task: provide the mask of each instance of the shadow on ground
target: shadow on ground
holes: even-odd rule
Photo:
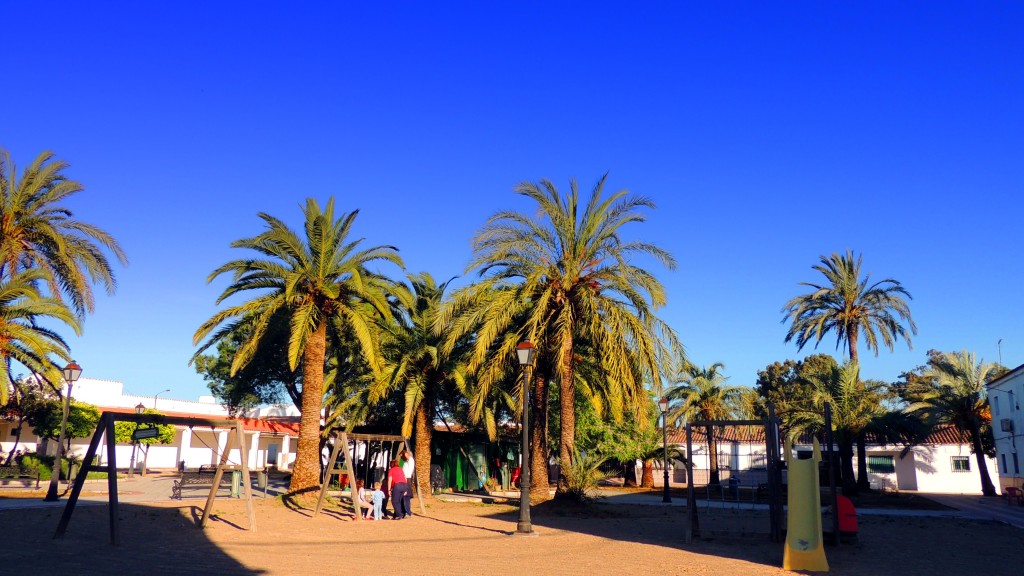
[[[204,532],[176,508],[163,508],[121,503],[119,507],[120,544],[114,547],[110,542],[108,506],[79,506],[75,511],[64,537],[60,539],[53,538],[63,508],[0,511],[0,526],[7,526],[7,541],[1,558],[5,573],[43,572],[87,574],[204,574],[255,575],[263,572],[247,568],[208,540]],[[212,515],[211,522],[218,521]]]

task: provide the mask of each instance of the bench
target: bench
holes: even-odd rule
[[[27,468],[19,466],[0,466],[0,478],[33,479],[35,480],[35,488],[38,489],[40,484],[40,477],[39,470],[34,468]]]
[[[181,472],[179,478],[175,480],[172,486],[172,499],[182,500],[182,491],[186,489],[195,489],[202,488],[209,489],[212,485],[216,472],[216,468],[207,468],[201,467],[197,470],[185,470]],[[220,482],[221,487],[231,487],[232,475],[230,471],[225,471]]]

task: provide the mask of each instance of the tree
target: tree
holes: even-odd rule
[[[668,389],[665,396],[670,402],[668,417],[669,421],[677,424],[685,419],[707,421],[730,418],[741,392],[739,388],[724,385],[728,378],[720,372],[725,368],[724,363],[716,362],[710,366],[700,367],[687,363],[681,370],[677,378],[677,384]],[[717,444],[715,440],[713,424],[705,427],[708,444],[710,464],[709,484],[719,484],[720,480],[717,457]]]
[[[54,391],[59,391],[59,384],[63,378],[60,367],[55,363],[57,359],[71,361],[67,345],[59,333],[42,325],[48,321],[62,322],[80,335],[80,321],[60,301],[40,295],[35,283],[43,277],[42,271],[34,270],[23,270],[0,275],[0,359],[4,365],[0,369],[0,404],[6,403],[9,391],[13,384],[12,363],[16,362],[46,381]]]
[[[215,355],[197,355],[194,360],[195,371],[202,375],[213,395],[223,402],[232,416],[264,404],[274,403],[281,400],[282,392],[286,392],[296,406],[300,406],[299,375],[290,368],[287,357],[289,330],[286,314],[279,314],[277,318],[273,319],[250,362],[232,375],[232,366],[235,355],[250,335],[244,322],[238,329],[227,335],[217,343]]]
[[[783,310],[785,317],[791,324],[784,342],[795,340],[800,350],[813,339],[816,347],[828,332],[834,332],[837,338],[837,349],[842,344],[847,348],[851,362],[858,363],[858,342],[862,336],[868,349],[874,351],[877,357],[880,342],[892,352],[896,340],[902,338],[911,346],[910,335],[918,333],[905,298],[912,298],[898,281],[889,278],[869,285],[871,275],[866,275],[861,279],[861,256],[855,259],[852,251],[848,250],[844,256],[834,253],[830,257],[820,256],[821,263],[812,267],[825,276],[826,283],[820,285],[806,282],[800,284],[812,288],[811,292],[795,297],[787,302]]]
[[[173,425],[163,424],[158,424],[154,426],[148,425],[142,425],[132,422],[120,421],[115,423],[115,430],[114,432],[115,442],[121,444],[140,444],[146,446],[146,460],[140,459],[142,462],[142,475],[146,474],[146,465],[145,463],[148,458],[148,447],[154,444],[160,444],[165,445],[173,443],[175,439],[175,429]],[[150,428],[155,426],[158,430],[158,436],[136,440],[132,437],[136,431],[141,428]],[[158,415],[161,413],[153,409],[146,409],[143,414],[151,414]],[[134,457],[134,446],[133,448],[133,459]]]
[[[383,324],[381,333],[382,369],[381,377],[373,387],[369,396],[370,401],[374,403],[387,396],[390,391],[397,390],[404,392],[404,415],[402,421],[402,433],[404,437],[414,436],[416,471],[419,487],[430,486],[431,441],[435,416],[441,396],[453,389],[466,390],[466,358],[470,339],[464,338],[448,351],[442,346],[448,335],[448,327],[437,322],[448,282],[438,285],[430,274],[422,272],[417,275],[408,275],[409,286],[394,291],[401,313],[395,316],[395,322]],[[493,435],[496,424],[492,419],[489,423]],[[423,494],[429,497],[429,490]]]
[[[243,326],[249,336],[235,353],[230,375],[236,374],[251,361],[277,313],[287,314],[289,327],[288,360],[290,369],[302,368],[301,418],[296,460],[289,490],[294,493],[314,490],[320,483],[320,424],[324,393],[328,330],[351,329],[374,373],[381,371],[374,328],[378,316],[389,318],[391,314],[387,298],[392,282],[367,268],[368,264],[380,261],[403,265],[395,247],[382,245],[359,251],[362,239],[351,241],[349,235],[358,211],[343,214],[335,220],[333,197],[323,209],[310,197],[303,208],[305,237],[300,236],[280,220],[266,213],[257,214],[267,224],[264,233],[233,242],[232,247],[255,251],[263,257],[233,260],[216,269],[208,278],[209,283],[223,274],[232,274],[233,281],[218,298],[218,304],[235,295],[257,292],[251,299],[217,313],[201,325],[193,337],[196,344],[207,338],[193,358]]]
[[[66,177],[63,172],[68,166],[64,161],[54,159],[53,152],[43,151],[24,171],[19,179],[8,151],[0,150],[0,262],[0,274],[9,276],[28,269],[39,270],[49,289],[49,296],[68,303],[78,317],[94,310],[94,300],[91,284],[99,281],[111,295],[117,285],[106,252],[110,252],[124,266],[128,259],[114,238],[96,226],[76,220],[72,211],[61,203],[73,195],[84,190],[83,185]]]
[[[0,418],[13,422],[11,430],[14,436],[14,440],[8,453],[3,465],[9,466],[12,462],[20,441],[23,426],[27,423],[30,415],[38,409],[37,405],[47,401],[44,390],[34,378],[20,378],[12,380],[12,392],[6,404],[0,404]]]
[[[988,402],[985,390],[986,383],[1000,376],[1006,370],[995,363],[988,363],[976,358],[976,354],[966,351],[951,353],[930,353],[927,367],[920,373],[920,377],[905,393],[911,402],[909,411],[919,415],[931,426],[952,425],[971,445],[971,450],[976,457],[984,496],[997,496],[996,491],[986,467],[983,431],[990,418]]]
[[[560,403],[560,430],[559,451],[561,468],[568,469],[575,447],[575,432],[577,373],[584,349],[600,368],[601,386],[616,386],[616,392],[608,396],[620,399],[618,409],[638,411],[648,400],[644,382],[661,381],[666,341],[679,349],[673,332],[653,314],[666,301],[664,286],[634,261],[647,256],[674,270],[675,262],[669,253],[650,243],[623,240],[620,233],[627,224],[644,221],[641,209],[655,207],[651,201],[620,190],[606,197],[603,193],[606,175],[599,180],[584,206],[575,179],[565,195],[548,180],[517,185],[516,192],[537,203],[536,216],[507,210],[493,214],[474,239],[474,255],[467,270],[478,270],[483,280],[455,296],[453,309],[462,311],[465,317],[455,322],[455,339],[474,329],[476,338],[470,364],[477,376],[478,389],[484,397],[515,368],[514,347],[525,339],[534,343],[539,351],[532,392],[535,404],[533,421],[542,426],[546,421],[535,403],[547,401],[548,375],[558,383]]]
[[[32,426],[34,435],[49,440],[58,440],[63,416],[63,402],[60,398],[50,397],[42,401],[33,404],[27,416],[27,420]],[[92,435],[99,421],[101,415],[99,409],[93,405],[72,399],[70,405],[66,430],[65,444],[60,452],[66,452],[74,438],[83,438]]]

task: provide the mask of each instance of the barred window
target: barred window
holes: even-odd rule
[[[952,456],[951,459],[952,471],[955,473],[965,473],[970,472],[970,461],[968,456]]]

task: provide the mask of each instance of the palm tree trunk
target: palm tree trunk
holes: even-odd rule
[[[714,439],[714,431],[713,426],[706,426],[706,431],[709,454],[709,484],[714,485],[720,484],[720,478],[718,464],[717,444]]]
[[[320,476],[321,460],[319,447],[321,413],[323,398],[324,364],[326,349],[326,322],[322,322],[310,336],[303,351],[303,376],[300,427],[296,458],[289,488],[291,494],[314,490],[320,486]]]
[[[424,394],[417,409],[415,428],[415,447],[414,451],[416,480],[423,499],[432,499],[432,492],[430,483],[431,449],[431,443],[433,427],[432,412],[433,402],[429,394]]]
[[[641,482],[640,485],[641,488],[654,488],[653,460],[644,460],[642,465],[643,469]]]
[[[865,433],[859,433],[856,440],[857,456],[857,486],[858,490],[870,490],[870,484],[868,476],[868,472],[866,450],[866,444]]]
[[[547,435],[547,420],[548,392],[546,384],[547,380],[544,376],[534,376],[533,381],[533,388],[531,396],[530,443],[530,472],[531,476],[530,497],[531,502],[542,502],[550,499],[548,470]]]
[[[849,350],[850,360],[853,364],[859,364],[857,345],[859,336],[856,324],[848,330],[848,342],[847,342]]]
[[[638,481],[636,475],[636,460],[634,459],[623,464],[623,469],[624,487],[638,487]]]
[[[575,435],[575,385],[573,375],[573,342],[569,337],[564,344],[562,354],[563,362],[560,368],[560,433],[559,454],[560,466],[562,470],[569,470],[574,455]],[[563,488],[563,483],[559,480],[559,488]]]
[[[975,423],[971,427],[970,434],[972,445],[972,450],[976,457],[981,481],[983,496],[997,496],[996,491],[988,471],[981,440],[981,433],[980,426]]]
[[[840,470],[842,478],[843,495],[855,495],[857,492],[857,488],[853,466],[854,451],[853,442],[846,438],[836,439],[838,447],[838,455],[840,463]]]

